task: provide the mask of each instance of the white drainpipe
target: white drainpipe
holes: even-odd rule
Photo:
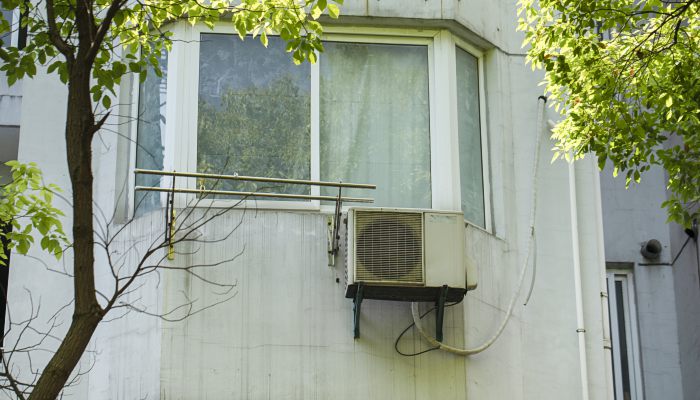
[[[581,272],[580,261],[581,263],[578,223],[578,216],[575,165],[572,159],[568,166],[569,190],[572,239],[572,246],[574,273],[575,297],[576,305],[577,331],[579,350],[579,355],[581,382],[582,400],[589,400],[589,394],[587,364],[587,357],[584,320],[582,291]],[[604,298],[605,306],[604,314],[606,329],[604,326],[604,338],[607,337],[607,343],[610,344],[609,328],[607,316],[607,297]],[[599,239],[598,245],[603,247],[602,226],[596,226]],[[596,186],[598,202],[600,201],[599,182],[594,180],[594,186]],[[554,128],[555,124],[553,121],[548,121],[549,129]],[[608,366],[606,366],[606,377],[612,376]],[[606,350],[606,365],[611,353]],[[612,393],[611,385],[608,385],[609,396]],[[603,267],[603,279],[605,279],[605,272]],[[604,255],[598,255],[603,258],[603,264],[604,266]],[[601,204],[596,204],[597,208]],[[602,225],[602,220],[598,222]],[[596,212],[600,211],[596,208]]]
[[[606,399],[610,400],[614,400],[614,387],[612,365],[612,349],[610,328],[609,311],[605,257],[604,246],[604,233],[602,215],[602,203],[599,172],[597,168],[593,168],[594,199],[595,203],[596,221],[596,235],[598,239],[598,261],[600,272],[600,292],[603,335],[603,341],[605,365],[606,389]],[[595,157],[592,163],[597,164]]]
[[[577,328],[578,342],[582,392],[582,400],[589,400],[588,376],[587,371],[587,359],[584,320],[581,277],[579,240],[578,221],[578,214],[576,192],[575,162],[569,162],[569,186],[571,221],[574,276]]]

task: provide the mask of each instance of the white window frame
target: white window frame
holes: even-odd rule
[[[607,270],[607,283],[608,297],[613,359],[614,389],[616,399],[623,399],[621,356],[620,350],[617,344],[619,340],[618,316],[616,282],[622,282],[623,302],[625,317],[625,327],[630,385],[631,395],[632,400],[643,400],[643,393],[638,330],[633,274],[631,270]]]
[[[483,53],[446,30],[420,30],[412,29],[327,26],[323,41],[364,43],[426,45],[428,50],[430,141],[431,209],[461,210],[461,193],[459,171],[458,127],[455,53],[458,46],[478,59],[480,116],[485,215],[485,228],[465,222],[492,233],[488,146],[486,125]],[[202,24],[192,26],[183,22],[173,25],[175,42],[168,58],[167,93],[165,146],[172,151],[166,151],[165,168],[169,170],[197,172],[197,135],[200,35],[208,33],[238,35],[232,24],[219,24],[212,30]],[[311,137],[310,180],[320,180],[319,86],[320,63],[324,61],[321,53],[317,63],[310,66],[311,94]],[[284,210],[303,210],[333,212],[334,206],[323,205],[317,200],[298,202],[266,200],[248,200],[242,202],[241,207]],[[231,207],[239,200],[211,199],[197,202],[201,207]],[[180,194],[176,195],[175,206],[179,208],[195,204],[197,200],[196,194]],[[177,186],[196,190],[196,178],[177,177]],[[138,114],[138,98],[139,80],[134,78],[132,116]],[[131,138],[135,144],[137,127],[135,121],[131,128]],[[129,209],[133,212],[134,193],[132,189],[129,198]],[[320,195],[320,187],[311,186],[311,195]],[[135,165],[135,146],[131,146],[131,161]],[[131,173],[130,184],[134,188],[134,177]],[[367,197],[372,197],[372,192],[367,190]]]
[[[188,45],[183,46],[183,56],[178,58],[178,74],[181,78],[178,81],[183,83],[182,93],[185,97],[178,97],[181,101],[177,108],[178,116],[183,119],[183,123],[178,125],[175,135],[179,150],[174,164],[180,171],[197,172],[197,131],[199,91],[199,62],[201,34],[223,34],[238,35],[232,24],[219,24],[213,30],[200,23],[194,26],[186,26],[182,33]],[[319,200],[302,201],[248,200],[241,201],[237,199],[212,199],[198,200],[196,194],[180,194],[176,202],[176,207],[197,204],[203,207],[226,208],[231,207],[240,202],[240,208],[295,210],[320,210],[320,204]],[[310,94],[311,116],[311,139],[310,180],[319,180],[319,156],[318,123],[319,106],[318,101],[319,71],[317,63],[310,66],[311,90]],[[186,189],[196,189],[196,178],[179,178],[184,180]],[[311,195],[317,195],[321,192],[319,186],[311,186]],[[248,38],[245,40],[260,40],[257,38]]]

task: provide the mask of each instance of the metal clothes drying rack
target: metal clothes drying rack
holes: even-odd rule
[[[165,240],[168,244],[168,258],[172,260],[174,256],[173,239],[175,224],[174,198],[176,193],[208,195],[237,196],[248,198],[262,198],[295,199],[329,201],[335,201],[335,210],[332,218],[329,222],[329,245],[328,250],[329,258],[334,258],[338,253],[340,236],[339,232],[342,214],[342,203],[374,203],[373,198],[353,197],[342,197],[342,188],[366,189],[375,190],[377,185],[352,183],[262,177],[200,173],[153,170],[145,169],[135,169],[134,174],[165,176],[172,177],[172,184],[170,188],[158,187],[136,186],[135,191],[152,192],[162,192],[167,193],[165,227]],[[337,196],[310,195],[245,191],[212,190],[204,188],[196,189],[180,188],[176,187],[176,177],[270,183],[328,187],[334,187],[338,189]]]

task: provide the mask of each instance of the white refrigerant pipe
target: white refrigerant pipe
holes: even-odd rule
[[[538,112],[533,167],[531,178],[532,186],[530,215],[528,237],[528,244],[525,257],[519,275],[516,287],[508,306],[506,313],[497,329],[492,336],[479,346],[467,349],[457,348],[438,341],[422,328],[421,317],[418,307],[418,303],[412,302],[411,307],[413,320],[416,328],[423,338],[432,345],[442,350],[463,356],[467,356],[480,353],[490,347],[500,336],[503,332],[513,312],[514,307],[521,290],[529,261],[534,251],[535,235],[535,228],[537,196],[537,184],[541,137],[543,133],[545,107],[546,99],[543,95],[538,98]]]

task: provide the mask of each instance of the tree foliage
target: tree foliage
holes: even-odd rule
[[[62,248],[67,242],[60,219],[64,214],[52,204],[54,193],[61,191],[55,184],[43,185],[41,172],[35,163],[24,164],[13,160],[5,164],[11,168],[12,181],[0,187],[0,226],[10,224],[13,230],[8,231],[0,230],[0,239],[6,239],[9,244],[7,248],[26,255],[34,241],[34,236],[40,237],[40,244],[41,248],[58,258],[62,256]],[[0,268],[4,267],[7,259],[4,249],[0,246]]]
[[[201,23],[211,27],[218,23],[231,22],[242,39],[251,33],[267,46],[269,33],[279,34],[296,63],[316,60],[316,52],[324,50],[321,43],[322,26],[316,21],[325,11],[332,17],[338,17],[338,5],[343,1],[311,0],[138,0],[46,0],[40,1],[0,0],[4,9],[18,9],[29,35],[25,48],[0,47],[1,71],[5,72],[9,84],[36,75],[41,65],[51,74],[56,74],[68,88],[65,131],[66,158],[71,185],[72,227],[71,239],[73,256],[71,275],[74,287],[73,314],[70,325],[57,350],[33,382],[23,384],[14,377],[3,357],[4,370],[0,375],[17,398],[54,399],[58,397],[80,359],[98,325],[131,287],[140,275],[155,270],[145,265],[148,256],[140,262],[131,276],[122,277],[112,268],[116,281],[113,293],[98,297],[95,285],[95,251],[99,234],[95,229],[92,159],[92,142],[109,117],[121,78],[128,73],[138,74],[143,82],[151,68],[157,76],[162,73],[159,63],[162,54],[171,49],[172,41],[169,25],[183,20],[193,24]],[[0,16],[0,34],[19,28]],[[162,250],[162,246],[155,246],[148,254]],[[195,232],[199,224],[187,232]]]
[[[322,27],[316,20],[324,11],[333,17],[338,17],[338,6],[323,0],[213,0],[208,2],[171,0],[132,1],[124,0],[88,0],[85,18],[91,19],[91,23],[82,36],[78,29],[79,10],[73,0],[51,0],[44,2],[29,2],[22,0],[0,0],[4,9],[19,9],[20,13],[29,16],[21,21],[32,38],[22,50],[12,47],[0,48],[0,57],[4,62],[0,69],[6,73],[10,85],[26,76],[31,77],[36,74],[38,65],[47,66],[49,73],[57,73],[63,83],[69,83],[71,67],[78,56],[78,43],[89,42],[85,54],[92,67],[92,80],[91,91],[94,102],[108,109],[122,76],[130,72],[139,74],[144,80],[150,65],[160,74],[159,61],[162,51],[170,51],[172,34],[167,28],[168,24],[183,18],[192,24],[203,23],[210,27],[223,20],[232,22],[241,38],[249,34],[256,36],[266,45],[268,33],[278,33],[287,43],[287,49],[292,55],[295,63],[316,60],[316,52],[323,49],[321,42]],[[0,18],[0,31],[5,32],[19,28],[10,24],[4,18]]]
[[[520,27],[526,34],[525,45],[529,45],[528,60],[534,68],[544,69],[546,90],[556,109],[562,112],[564,119],[554,128],[553,137],[556,141],[555,156],[581,157],[588,152],[596,153],[601,169],[609,160],[614,166],[614,174],[623,173],[628,184],[640,181],[642,174],[653,166],[662,166],[668,174],[668,200],[662,204],[668,210],[669,220],[687,225],[699,215],[700,189],[700,68],[700,4],[698,0],[675,1],[599,0],[584,1],[564,0],[519,0],[521,20]]]

